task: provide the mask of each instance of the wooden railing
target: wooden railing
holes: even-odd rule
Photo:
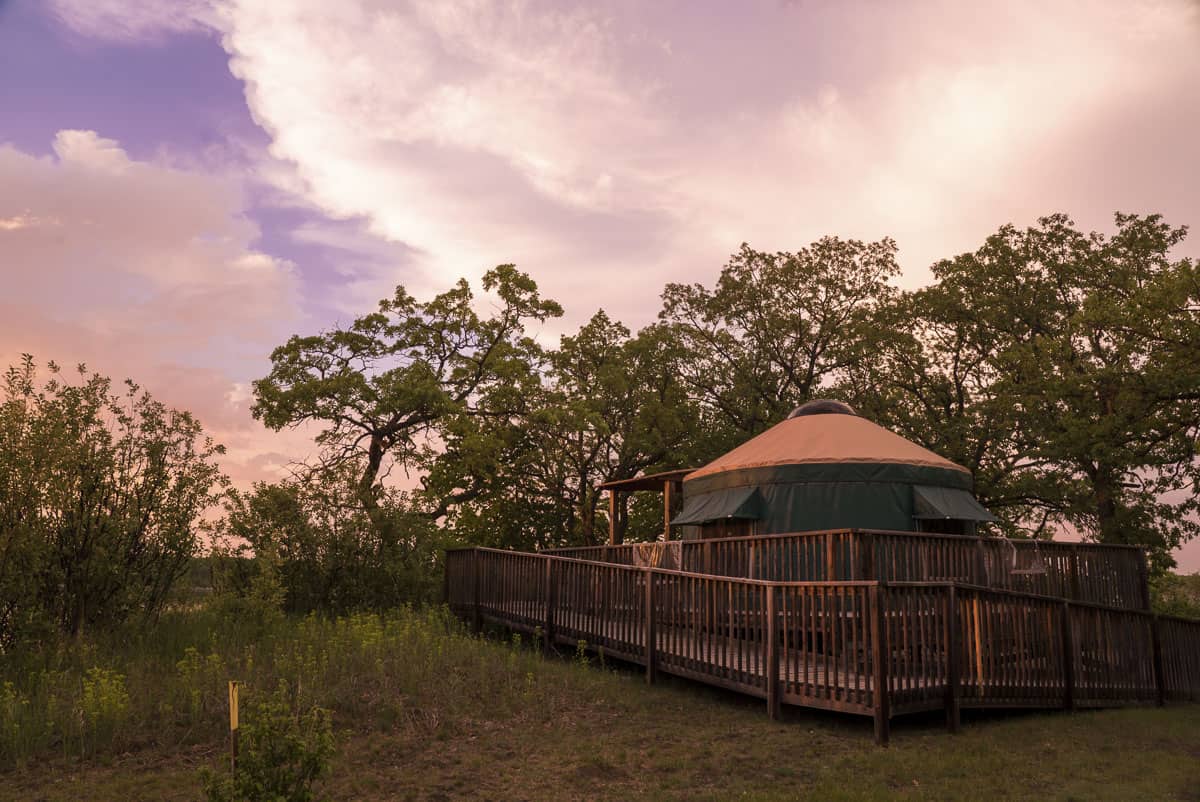
[[[957,729],[960,707],[1092,707],[1200,699],[1200,622],[1029,593],[950,582],[821,581],[787,582],[635,567],[555,556],[478,548],[447,552],[446,594],[450,607],[478,628],[487,622],[530,633],[548,648],[557,643],[578,645],[645,666],[648,681],[661,671],[764,698],[773,717],[783,703],[873,715],[878,740],[886,742],[891,716],[920,710],[945,709],[949,727]]]
[[[681,541],[682,570],[708,574],[783,581],[951,581],[1090,602],[1134,610],[1150,608],[1143,551],[1131,546],[973,537],[905,532],[837,530],[687,541]],[[633,565],[635,544],[554,549],[543,553],[616,564]],[[1028,572],[1028,568],[1040,563],[1041,572]],[[1019,572],[1012,570],[1015,559]]]

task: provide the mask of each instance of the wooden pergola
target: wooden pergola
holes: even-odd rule
[[[610,481],[599,485],[599,489],[609,491],[609,545],[617,545],[623,541],[623,530],[619,538],[617,524],[618,494],[642,491],[662,492],[664,517],[663,540],[670,540],[670,523],[673,505],[682,494],[682,479],[688,474],[694,472],[694,467],[669,471],[627,479]]]

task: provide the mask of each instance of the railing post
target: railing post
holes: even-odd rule
[[[947,653],[947,683],[945,701],[946,719],[947,729],[954,734],[959,731],[961,722],[960,713],[960,654],[961,650],[959,628],[957,590],[956,585],[950,584],[948,592],[948,609],[945,618],[945,638]]]
[[[870,605],[872,614],[873,642],[873,662],[874,690],[873,697],[875,740],[878,745],[887,745],[889,739],[890,717],[888,666],[890,651],[886,615],[886,597],[883,585],[877,584],[870,589]]]
[[[545,572],[543,646],[543,655],[549,657],[553,652],[554,643],[555,611],[557,594],[554,582],[554,558],[545,558],[546,565]]]
[[[1060,610],[1064,684],[1064,696],[1063,705],[1066,710],[1075,710],[1075,703],[1074,642],[1069,602],[1063,601]]]
[[[780,718],[781,711],[779,679],[780,671],[779,662],[780,658],[778,646],[779,634],[778,632],[776,586],[770,585],[765,588],[766,602],[766,669],[765,674],[767,687],[766,692],[768,712],[771,719],[776,720]]]
[[[982,537],[976,537],[976,545],[975,576],[973,583],[980,586],[990,587],[988,580],[986,566],[985,549]]]
[[[480,565],[479,552],[477,548],[472,550],[473,584],[473,602],[472,629],[475,634],[482,632],[482,619],[480,601],[481,571]]]
[[[1155,702],[1157,706],[1165,706],[1165,684],[1163,667],[1159,617],[1151,614],[1150,621],[1152,644],[1152,652],[1153,672],[1155,687]]]
[[[645,658],[646,668],[646,683],[654,684],[656,671],[656,644],[657,638],[655,624],[655,611],[654,574],[651,569],[644,569],[645,585],[645,618],[646,650]]]
[[[860,551],[860,568],[861,576],[856,578],[863,580],[877,580],[876,571],[875,538],[871,533],[860,533],[857,535]]]
[[[828,532],[825,537],[826,543],[826,572],[825,581],[834,581],[837,579],[836,574],[836,567],[834,552],[834,548],[836,533],[832,532]]]
[[[1072,599],[1078,601],[1082,600],[1080,589],[1079,564],[1079,560],[1078,547],[1073,544],[1070,548],[1070,591]]]
[[[1151,611],[1152,607],[1150,590],[1149,585],[1149,574],[1147,560],[1147,555],[1145,549],[1139,549],[1138,569],[1142,606],[1147,611]]]

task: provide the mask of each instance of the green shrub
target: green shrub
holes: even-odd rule
[[[241,732],[237,771],[229,774],[218,774],[208,769],[203,770],[201,776],[204,792],[210,802],[307,802],[313,799],[313,784],[328,772],[335,752],[330,711],[314,706],[301,714],[294,712],[292,696],[286,683],[281,681],[274,694],[260,702],[248,706]]]
[[[82,681],[82,693],[80,699],[80,718],[83,726],[84,752],[93,752],[97,746],[109,742],[127,718],[130,706],[130,698],[125,685],[125,676],[110,669],[94,667],[87,671]]]

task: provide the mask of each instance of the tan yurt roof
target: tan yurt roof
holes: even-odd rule
[[[961,471],[969,476],[968,470],[888,430],[854,414],[801,414],[785,420],[687,476],[687,481],[733,470],[814,463],[878,463],[901,464]]]

